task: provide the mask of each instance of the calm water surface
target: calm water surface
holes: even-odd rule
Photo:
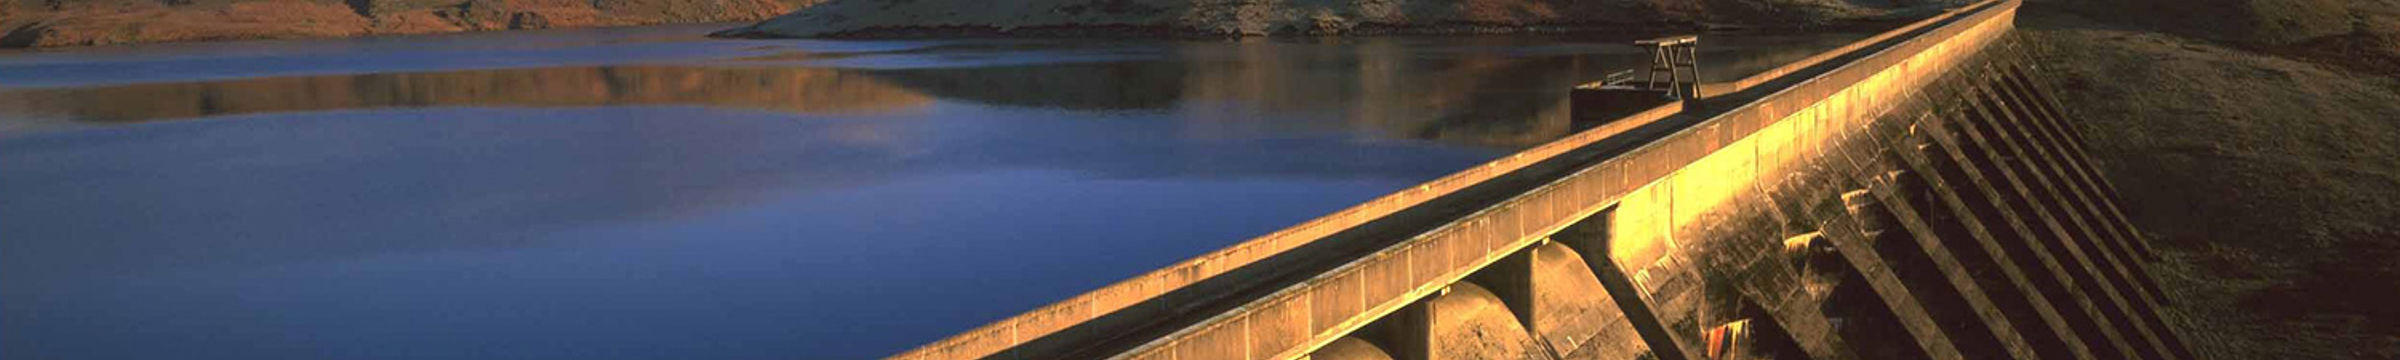
[[[885,355],[1305,220],[1566,134],[1564,92],[1574,84],[1647,64],[1644,54],[1616,39],[1514,38],[1386,38],[1228,42],[1073,40],[849,41],[701,39],[709,27],[682,26],[367,39],[159,45],[0,54],[0,358],[378,359],[861,358]],[[1862,37],[1858,34],[1711,37],[1702,56],[1710,78],[1730,79]]]

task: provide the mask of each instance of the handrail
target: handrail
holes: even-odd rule
[[[1623,85],[1632,82],[1636,77],[1636,70],[1624,70],[1605,75],[1601,82],[1596,83],[1597,86],[1612,86]]]
[[[1635,41],[1637,45],[1651,45],[1655,46],[1678,45],[1698,42],[1698,35],[1678,35],[1672,36]]]

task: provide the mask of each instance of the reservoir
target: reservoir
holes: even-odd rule
[[[1568,134],[1566,93],[1573,85],[1648,66],[1648,55],[1625,38],[1546,36],[1379,37],[1221,41],[1093,39],[985,39],[872,41],[706,39],[721,24],[325,40],[224,42],[0,52],[0,358],[701,359],[869,358],[887,355],[1442,176]],[[1706,81],[1730,80],[1866,37],[1864,33],[1705,36],[1699,57]]]

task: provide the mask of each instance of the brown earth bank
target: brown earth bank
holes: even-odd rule
[[[2196,351],[2217,359],[2400,359],[2400,74],[2390,65],[2400,58],[2390,30],[2392,4],[2385,1],[2202,1],[2189,5],[2126,10],[2129,5],[2168,5],[2147,0],[2033,4],[2020,17],[2022,33],[2042,54],[2039,63],[2078,122],[2077,127],[2123,197],[2131,219],[2146,231],[2165,259],[2153,268],[2173,300],[2168,313]]]
[[[54,47],[161,42],[439,33],[468,31],[748,21],[763,19],[817,3],[823,0],[0,0],[0,47]]]
[[[1633,32],[1699,28],[1737,27],[1807,28],[1920,17],[1969,0],[1046,0],[1000,1],[968,0],[830,0],[747,27],[718,32],[719,37],[906,37],[976,35],[1020,35],[1228,37],[1290,35],[1501,33],[1585,31]]]

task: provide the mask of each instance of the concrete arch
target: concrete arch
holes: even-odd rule
[[[1545,241],[1532,246],[1497,263],[1474,276],[1470,280],[1492,291],[1507,305],[1522,326],[1550,353],[1567,358],[1632,358],[1648,350],[1623,311],[1584,258],[1576,249],[1563,242]]]
[[[1394,360],[1392,356],[1379,347],[1367,341],[1354,337],[1343,337],[1332,342],[1310,354],[1306,359],[1313,360]]]
[[[1481,286],[1468,282],[1452,284],[1442,295],[1429,299],[1422,305],[1425,312],[1426,328],[1426,360],[1462,359],[1545,359],[1551,357],[1518,322],[1517,317],[1497,295]]]

